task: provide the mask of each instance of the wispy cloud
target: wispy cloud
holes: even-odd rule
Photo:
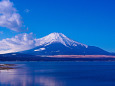
[[[3,34],[3,31],[0,31],[0,34]]]
[[[24,33],[23,34],[19,34],[14,37],[10,38],[7,38],[0,41],[0,54],[6,53],[17,52],[27,50],[35,47],[36,43],[34,37],[33,38],[33,33],[28,33],[30,34]]]
[[[23,21],[22,20],[20,15],[17,11],[15,7],[14,9],[14,5],[11,1],[10,3],[10,0],[3,0],[1,1],[0,2],[0,26],[3,27],[9,28],[10,30],[17,31],[17,32],[24,31]]]
[[[25,9],[24,12],[29,13],[31,11],[29,9]]]

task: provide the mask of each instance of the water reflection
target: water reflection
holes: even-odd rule
[[[19,63],[14,63],[17,64],[21,67],[15,69],[7,70],[0,70],[0,86],[72,86],[70,85],[75,86],[115,86],[115,76],[114,78],[115,72],[115,63],[83,63],[69,62],[71,63],[65,62],[60,62],[62,63],[56,62],[23,62]]]
[[[11,86],[65,86],[64,83],[63,84],[60,80],[56,80],[56,78],[52,76],[48,76],[47,74],[45,75],[40,73],[49,72],[51,72],[51,70],[47,71],[48,70],[33,70],[33,67],[32,70],[25,67],[26,68],[21,69],[17,69],[5,70],[0,70],[0,86],[8,86],[6,85]]]

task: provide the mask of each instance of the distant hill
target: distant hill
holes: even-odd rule
[[[65,36],[64,34],[60,33],[52,33],[44,37],[39,39],[35,39],[36,43],[36,47],[32,49],[20,52],[14,53],[4,54],[0,54],[0,61],[115,61],[115,53],[111,53],[104,50],[98,47],[94,46],[90,46],[74,41],[71,39]]]

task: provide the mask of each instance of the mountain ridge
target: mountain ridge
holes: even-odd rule
[[[39,39],[35,39],[36,43],[36,47],[32,49],[21,52],[22,53],[36,55],[109,55],[110,53],[100,48],[94,46],[90,46],[80,43],[69,38],[63,34],[62,33],[58,33],[54,32],[55,33],[52,33],[46,36]]]

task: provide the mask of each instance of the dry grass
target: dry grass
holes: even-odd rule
[[[115,58],[115,56],[107,55],[54,55],[52,56],[46,56],[49,57],[62,58]]]

